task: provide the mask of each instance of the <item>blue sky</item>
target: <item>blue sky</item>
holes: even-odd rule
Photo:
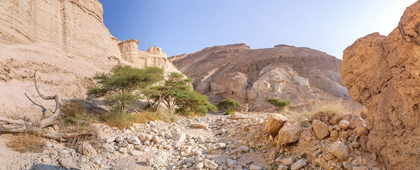
[[[326,52],[341,59],[343,50],[357,39],[370,33],[377,32],[387,36],[396,26],[405,9],[417,0],[286,0],[159,0],[100,0],[104,8],[104,22],[112,34],[120,40],[135,39],[139,40],[139,49],[145,51],[151,46],[160,46],[169,56],[194,52],[210,46],[238,43],[245,43],[253,49],[262,48],[270,48],[278,44],[285,44],[303,47],[308,47]]]

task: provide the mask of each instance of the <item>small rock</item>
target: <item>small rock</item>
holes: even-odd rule
[[[129,155],[134,156],[139,156],[143,155],[143,152],[136,150],[132,150],[128,152]]]
[[[367,134],[368,132],[368,130],[366,124],[363,122],[359,122],[357,125],[356,129],[357,135],[357,136],[361,136]]]
[[[293,163],[293,158],[283,158],[281,161],[282,164],[287,165],[292,165]]]
[[[249,151],[249,147],[248,147],[244,145],[243,144],[240,148],[241,151],[244,152],[248,152]]]
[[[122,154],[126,154],[127,152],[127,148],[123,147],[120,147],[118,150],[118,152]]]
[[[350,125],[350,122],[346,120],[341,120],[339,123],[340,128],[344,130],[347,130]]]
[[[162,139],[158,136],[154,136],[152,139],[153,142],[157,144],[161,143],[162,141]]]
[[[140,139],[136,136],[134,136],[129,138],[128,137],[127,142],[134,145],[138,145],[142,143],[141,142]]]
[[[285,123],[285,124],[280,130],[275,140],[276,144],[281,145],[285,145],[285,144],[297,142],[299,139],[301,129],[301,125],[297,122],[293,120],[290,120]]]
[[[196,165],[196,169],[200,169],[204,168],[204,163],[202,162],[198,162]]]
[[[93,157],[97,155],[97,153],[95,149],[87,142],[84,142],[80,144],[77,148],[77,152],[88,157]]]
[[[119,136],[115,138],[115,141],[119,143],[125,140],[124,139],[122,136]]]
[[[110,137],[106,139],[106,143],[110,143],[115,141],[116,139],[116,137]]]
[[[207,129],[208,128],[208,124],[204,123],[191,123],[189,126],[192,128],[196,128]]]
[[[333,142],[336,141],[337,141],[339,136],[338,135],[338,131],[336,130],[334,130],[330,132],[330,137],[332,142],[333,140]]]
[[[344,170],[352,170],[352,167],[351,163],[347,162],[343,162],[342,165],[343,163]]]
[[[206,159],[204,161],[205,168],[206,167],[211,170],[216,170],[218,167],[218,165],[214,162],[210,160]]]
[[[365,166],[354,166],[353,165],[352,170],[369,170],[369,168]]]
[[[237,112],[234,113],[233,112],[230,116],[231,121],[232,120],[240,119],[244,119],[247,117],[245,115]]]
[[[327,153],[329,154],[326,154],[322,157],[327,161],[331,160],[335,158],[337,158],[331,153]]]
[[[102,148],[106,151],[110,152],[114,151],[114,146],[113,146],[110,144],[106,143],[102,145]]]
[[[349,151],[348,147],[341,142],[342,141],[336,141],[338,142],[334,142],[330,147],[330,149],[329,151],[341,161],[346,161],[348,158]]]
[[[160,155],[156,155],[158,156],[153,156],[146,159],[146,161],[147,165],[148,165],[155,168],[163,167],[167,166],[168,163],[167,159],[166,159],[162,156]]]
[[[287,119],[286,117],[281,114],[271,114],[268,118],[263,129],[263,133],[266,133],[275,136],[277,135],[279,131],[283,126],[286,123]]]
[[[220,129],[214,132],[214,134],[215,136],[220,135],[221,135],[226,131],[224,129]]]
[[[328,125],[321,121],[317,120],[313,120],[312,125],[312,127],[314,131],[317,138],[322,140],[323,139],[329,135]]]
[[[303,167],[307,165],[306,160],[305,160],[302,159],[292,164],[291,169],[292,170],[298,170]]]
[[[186,134],[185,133],[177,132],[178,133],[174,133],[173,137],[173,141],[174,140],[177,142],[183,143],[186,139]]]
[[[250,170],[260,170],[263,169],[259,166],[254,165],[250,165]]]
[[[277,157],[277,153],[278,155],[277,150],[273,150],[270,154],[268,158],[269,160],[270,161],[274,161]]]
[[[238,162],[234,161],[236,160],[228,159],[227,163],[229,168],[233,168],[236,164]]]
[[[288,170],[288,166],[284,165],[279,165],[277,170]]]
[[[74,167],[74,163],[72,159],[70,158],[60,158],[58,161],[61,166],[65,168],[69,169]]]

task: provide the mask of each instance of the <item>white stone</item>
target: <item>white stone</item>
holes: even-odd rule
[[[134,136],[129,138],[128,137],[127,142],[134,145],[138,145],[142,143],[141,142],[140,139],[136,136]]]
[[[302,160],[302,159],[292,164],[291,169],[292,170],[300,170],[298,169],[302,168],[307,165],[307,164],[306,160]]]
[[[216,170],[218,168],[218,164],[217,164],[213,161],[206,159],[204,161],[205,168],[206,167],[211,170]]]

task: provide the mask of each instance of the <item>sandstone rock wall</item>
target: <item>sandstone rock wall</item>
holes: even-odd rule
[[[217,102],[224,98],[230,98],[249,104],[251,110],[261,111],[272,107],[265,100],[270,97],[276,97],[289,100],[296,105],[306,104],[312,100],[342,98],[348,98],[347,89],[342,86],[340,73],[341,65],[341,61],[327,54],[313,49],[283,45],[278,45],[273,48],[261,49],[257,49],[253,50],[248,46],[244,44],[233,44],[233,45],[209,47],[194,53],[175,56],[170,59],[178,69],[189,77],[195,78],[193,84],[195,89],[201,93],[208,95],[213,102]]]
[[[119,56],[119,51],[117,45],[118,40],[110,34],[108,30],[103,23],[103,12],[101,3],[96,0],[44,0],[40,1],[30,0],[2,0],[0,8],[0,26],[1,24],[0,40],[1,44],[27,44],[39,42],[47,43],[50,45],[54,45],[67,52],[84,56],[89,56],[90,58],[112,56]]]
[[[175,66],[167,59],[167,57],[166,53],[164,53],[160,47],[150,47],[146,52],[138,50],[138,41],[134,39],[121,42],[118,45],[121,52],[121,57],[125,60],[131,63],[135,66],[141,68],[154,66],[155,67],[163,68],[166,73],[173,72],[179,72]]]
[[[368,108],[367,121],[370,132],[369,137],[371,151],[376,153],[380,162],[385,164],[388,169],[418,169],[420,163],[420,79],[420,2],[416,2],[411,6],[407,8],[399,23],[398,27],[387,36],[383,36],[375,33],[366,36],[359,39],[344,51],[342,73],[343,81],[353,99],[360,102]]]
[[[0,7],[0,115],[17,117],[32,116],[38,119],[44,111],[47,115],[54,106],[54,101],[44,101],[38,97],[33,84],[33,74],[36,69],[41,90],[46,94],[58,94],[61,99],[86,98],[86,89],[93,84],[92,76],[99,72],[107,72],[117,64],[132,65],[142,68],[146,66],[156,66],[164,68],[168,71],[176,71],[175,67],[166,59],[166,55],[157,47],[150,48],[148,52],[139,51],[135,40],[127,45],[128,49],[123,45],[123,59],[122,59],[119,45],[120,41],[110,34],[103,22],[103,13],[102,4],[97,0],[0,0]]]

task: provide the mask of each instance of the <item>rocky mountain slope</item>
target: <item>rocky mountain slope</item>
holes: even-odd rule
[[[418,1],[406,9],[397,27],[387,36],[383,36],[378,33],[374,33],[358,39],[355,43],[347,48],[344,52],[342,74],[344,84],[349,90],[351,97],[364,105],[368,108],[367,121],[370,132],[369,137],[372,152],[376,153],[380,162],[386,164],[387,169],[418,169],[420,165],[420,100],[420,2]]]
[[[261,111],[271,107],[264,101],[269,97],[276,97],[284,99],[291,100],[293,105],[299,105],[306,104],[314,100],[323,99],[341,98],[348,99],[348,94],[347,90],[342,84],[342,80],[340,74],[341,64],[340,60],[323,52],[308,48],[283,45],[278,45],[273,48],[261,49],[252,49],[248,46],[244,44],[236,44],[232,45],[208,47],[198,52],[176,56],[169,58],[178,69],[189,77],[194,78],[193,83],[195,90],[210,97],[213,102],[217,102],[224,98],[231,98],[239,101],[242,103],[248,103],[251,110]]]
[[[0,7],[0,94],[0,116],[18,115],[22,117],[26,113],[34,113],[49,112],[49,106],[54,107],[54,102],[43,101],[37,97],[33,83],[34,70],[38,71],[41,91],[52,94],[58,94],[62,99],[84,98],[87,87],[93,83],[91,77],[96,73],[108,71],[119,63],[140,67],[151,66],[158,66],[168,71],[178,71],[167,59],[165,54],[159,47],[151,47],[146,53],[137,49],[138,40],[133,40],[121,42],[110,34],[103,22],[103,13],[102,4],[97,0],[82,1],[78,0],[44,1],[22,0],[2,0]]]

